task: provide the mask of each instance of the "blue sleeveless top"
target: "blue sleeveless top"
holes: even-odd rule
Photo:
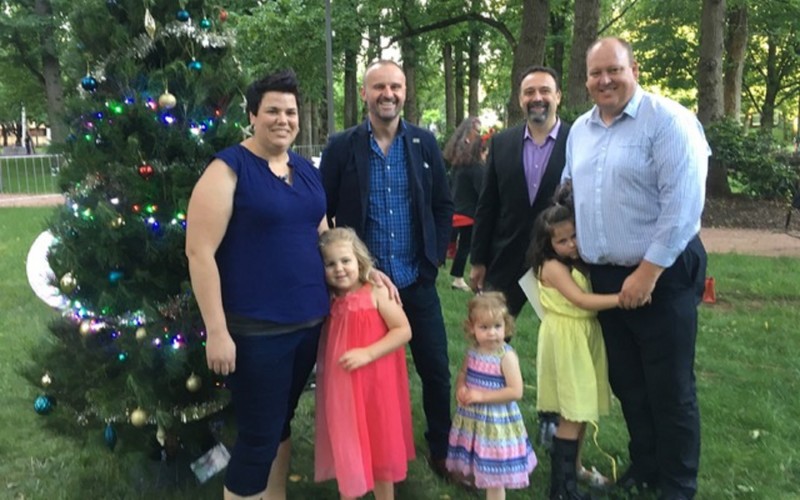
[[[238,144],[213,155],[228,165],[237,174],[237,183],[234,195],[232,215],[225,234],[216,253],[216,259],[220,276],[223,307],[226,315],[232,314],[246,318],[284,324],[302,323],[327,316],[329,310],[329,296],[324,277],[324,268],[318,248],[318,226],[325,214],[326,200],[319,172],[309,161],[289,150],[289,163],[293,169],[293,184],[289,185],[271,172],[267,161]]]

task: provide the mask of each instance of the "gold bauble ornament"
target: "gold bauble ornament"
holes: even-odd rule
[[[186,389],[190,392],[197,392],[201,388],[202,384],[202,379],[198,376],[196,374],[192,373],[189,377],[186,382]]]
[[[63,293],[68,294],[75,290],[77,286],[77,281],[69,271],[68,273],[64,274],[60,280],[59,285],[60,283],[60,288]]]
[[[41,379],[41,383],[43,387],[47,387],[51,385],[52,381],[52,379],[49,373],[45,373],[42,377]]]
[[[85,336],[91,333],[91,321],[89,320],[83,320],[80,324],[79,329],[80,333]]]
[[[159,444],[163,447],[165,443],[166,439],[166,433],[163,427],[159,425],[157,429],[156,436],[156,438]]]
[[[147,423],[148,415],[142,408],[137,408],[131,412],[130,417],[130,422],[133,426],[138,427],[142,427]]]
[[[138,327],[135,332],[135,336],[136,340],[140,341],[144,340],[147,336],[147,332],[145,328],[143,327]]]
[[[158,103],[161,108],[167,109],[171,109],[175,107],[177,103],[177,99],[175,95],[168,92],[170,91],[166,91],[158,98]]]

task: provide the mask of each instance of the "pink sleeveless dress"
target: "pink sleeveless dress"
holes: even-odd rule
[[[345,496],[360,497],[373,489],[375,481],[398,482],[406,478],[408,461],[415,459],[412,429],[408,378],[404,347],[351,372],[345,371],[338,363],[338,359],[348,350],[369,345],[383,337],[389,330],[372,301],[370,283],[342,297],[333,298],[330,316],[323,330],[318,353],[316,401],[315,482],[336,478],[340,493]]]

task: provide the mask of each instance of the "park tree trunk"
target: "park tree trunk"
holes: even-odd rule
[[[698,118],[705,127],[720,119],[724,114],[722,75],[724,48],[725,8],[725,0],[704,0],[701,15],[698,72]]]
[[[725,15],[725,0],[703,0],[700,28],[700,37],[698,72],[698,119],[706,127],[723,117],[724,113],[722,72],[724,49]],[[730,189],[727,178],[727,167],[712,156],[709,166],[707,182],[707,192],[709,196],[718,196],[730,194]]]
[[[765,93],[764,100],[761,111],[760,130],[765,136],[770,136],[773,126],[776,100],[781,87],[781,77],[778,59],[778,38],[771,33],[767,36],[767,56],[765,88]]]
[[[469,38],[468,55],[468,115],[476,118],[479,114],[479,93],[480,71],[480,44],[481,40],[480,33],[476,26],[472,31]]]
[[[455,43],[455,83],[454,87],[455,107],[455,121],[457,126],[462,122],[465,116],[465,72],[464,49],[464,44],[461,40]]]
[[[741,122],[741,106],[742,84],[744,64],[748,39],[748,16],[747,5],[743,3],[735,8],[729,10],[727,17],[727,33],[725,43],[726,62],[724,70],[724,110],[725,116]]]
[[[406,78],[406,99],[404,109],[404,119],[413,124],[419,124],[419,119],[417,105],[416,80],[416,64],[417,58],[414,43],[414,39],[405,39],[400,42],[403,67]]]
[[[55,29],[42,29],[40,35],[40,41],[42,48],[42,72],[47,102],[48,118],[50,123],[52,143],[56,144],[63,143],[66,139],[68,131],[64,116],[64,94],[61,76],[61,72],[54,39]],[[50,0],[35,0],[34,8],[37,15],[50,22],[54,19]]]
[[[347,47],[344,52],[344,116],[344,127],[345,129],[353,126],[360,122],[359,110],[360,106],[360,102],[358,89],[357,60],[357,50],[353,50],[352,47]]]
[[[312,131],[314,128],[314,111],[313,102],[307,97],[303,95],[300,113],[301,113],[301,123],[304,124],[300,128],[296,141],[298,145],[303,146],[312,145]]]
[[[569,72],[566,91],[566,107],[578,111],[582,111],[588,107],[589,99],[586,87],[586,53],[588,49],[595,40],[597,36],[600,12],[600,0],[575,0],[574,10],[573,39],[570,54]]]
[[[565,48],[565,41],[567,38],[566,25],[567,27],[567,20],[562,8],[550,13],[550,22],[551,44],[552,50],[551,57],[545,59],[545,64],[549,66],[555,70],[559,76],[558,84],[561,89],[563,85]]]
[[[456,129],[455,110],[454,79],[453,44],[450,41],[443,44],[443,58],[445,86],[445,135],[448,136]]]
[[[520,73],[528,66],[535,64],[544,64],[545,44],[549,19],[549,0],[523,0],[522,20],[519,41],[514,51],[511,76],[510,80],[511,86],[510,96],[507,105],[507,112],[506,123],[510,125],[523,119],[523,115],[519,105],[519,85],[518,78]]]

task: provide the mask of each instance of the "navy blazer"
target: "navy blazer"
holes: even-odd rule
[[[551,204],[551,198],[560,183],[566,155],[566,140],[571,126],[563,120],[533,205],[530,204],[523,162],[523,143],[525,122],[497,134],[491,139],[483,189],[479,198],[472,235],[471,263],[485,265],[487,269],[485,280],[495,288],[510,289],[526,271],[525,258],[530,241],[534,221],[540,212]]]
[[[433,135],[425,129],[403,122],[405,126],[404,142],[407,171],[411,196],[411,212],[416,232],[413,236],[420,256],[420,277],[429,282],[435,279],[438,266],[444,262],[452,225],[453,207],[440,150]],[[359,125],[332,136],[322,155],[320,168],[327,199],[327,213],[330,225],[352,227],[363,240],[369,200],[370,170],[370,135],[366,121]]]

